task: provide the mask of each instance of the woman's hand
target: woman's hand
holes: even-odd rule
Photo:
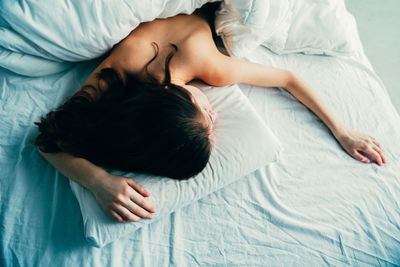
[[[155,211],[155,207],[144,198],[151,196],[143,187],[131,179],[124,177],[112,175],[85,159],[77,157],[65,152],[53,153],[46,153],[39,150],[40,154],[54,166],[59,171],[68,178],[78,183],[91,191],[95,196],[97,200],[106,212],[116,220],[120,222],[133,221],[138,221],[144,218],[152,219],[152,215]]]
[[[143,218],[152,219],[152,215],[155,211],[154,205],[147,201],[145,198],[151,196],[142,186],[130,178],[117,176],[104,172],[101,177],[98,177],[97,182],[90,188],[97,200],[106,212],[117,221],[123,223],[130,221],[138,222]]]
[[[386,162],[383,151],[380,145],[373,136],[369,136],[364,134],[349,130],[345,130],[342,134],[335,136],[339,142],[346,152],[354,158],[360,161],[365,163],[369,163],[370,159],[374,159],[379,166]]]

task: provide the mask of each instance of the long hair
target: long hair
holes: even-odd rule
[[[94,163],[105,167],[127,171],[165,176],[177,179],[184,179],[194,176],[204,169],[209,159],[211,152],[210,129],[204,122],[201,112],[192,101],[189,93],[183,88],[169,82],[170,77],[168,65],[172,55],[166,59],[166,80],[161,84],[154,82],[145,82],[132,75],[127,75],[124,83],[115,70],[108,68],[102,69],[98,75],[98,87],[89,86],[75,95],[55,110],[50,112],[37,123],[40,133],[35,143],[41,151],[49,153],[60,152],[66,152],[78,157],[82,157]],[[100,80],[106,83],[106,90],[97,97],[93,97],[93,91],[99,91]]]

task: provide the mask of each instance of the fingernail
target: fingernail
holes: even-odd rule
[[[146,217],[149,219],[152,219],[153,218],[152,214],[150,214]]]

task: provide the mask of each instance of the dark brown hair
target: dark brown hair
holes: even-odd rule
[[[93,91],[99,91],[100,87],[89,86],[86,90],[82,90],[56,109],[50,112],[37,123],[40,133],[35,143],[41,151],[49,153],[60,152],[66,152],[76,156],[85,158],[96,164],[110,168],[141,173],[147,173],[179,179],[189,178],[199,173],[206,166],[211,153],[210,130],[204,122],[201,112],[191,99],[190,93],[181,87],[170,83],[168,64],[172,55],[167,58],[166,65],[166,80],[161,84],[154,82],[145,82],[132,75],[127,75],[124,83],[115,70],[108,68],[102,69],[98,75],[99,82],[104,81],[107,86],[106,90],[97,97],[93,97]]]

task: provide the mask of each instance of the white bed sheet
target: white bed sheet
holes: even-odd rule
[[[264,64],[290,69],[302,76],[325,100],[347,126],[376,137],[385,151],[387,162],[383,167],[357,162],[345,153],[320,120],[284,90],[276,88],[262,88],[245,85],[239,85],[258,111],[279,138],[284,148],[281,162],[259,170],[231,185],[159,221],[144,227],[131,236],[127,236],[100,249],[89,246],[84,239],[83,224],[78,204],[69,188],[68,181],[42,159],[31,143],[37,133],[32,124],[39,115],[61,101],[81,83],[98,61],[77,64],[58,74],[35,78],[20,76],[4,69],[0,69],[0,119],[0,265],[9,266],[264,266],[370,266],[400,266],[400,176],[400,120],[382,84],[371,68],[361,49],[352,59],[320,56],[294,55],[276,56],[263,47],[251,54],[250,59]]]

